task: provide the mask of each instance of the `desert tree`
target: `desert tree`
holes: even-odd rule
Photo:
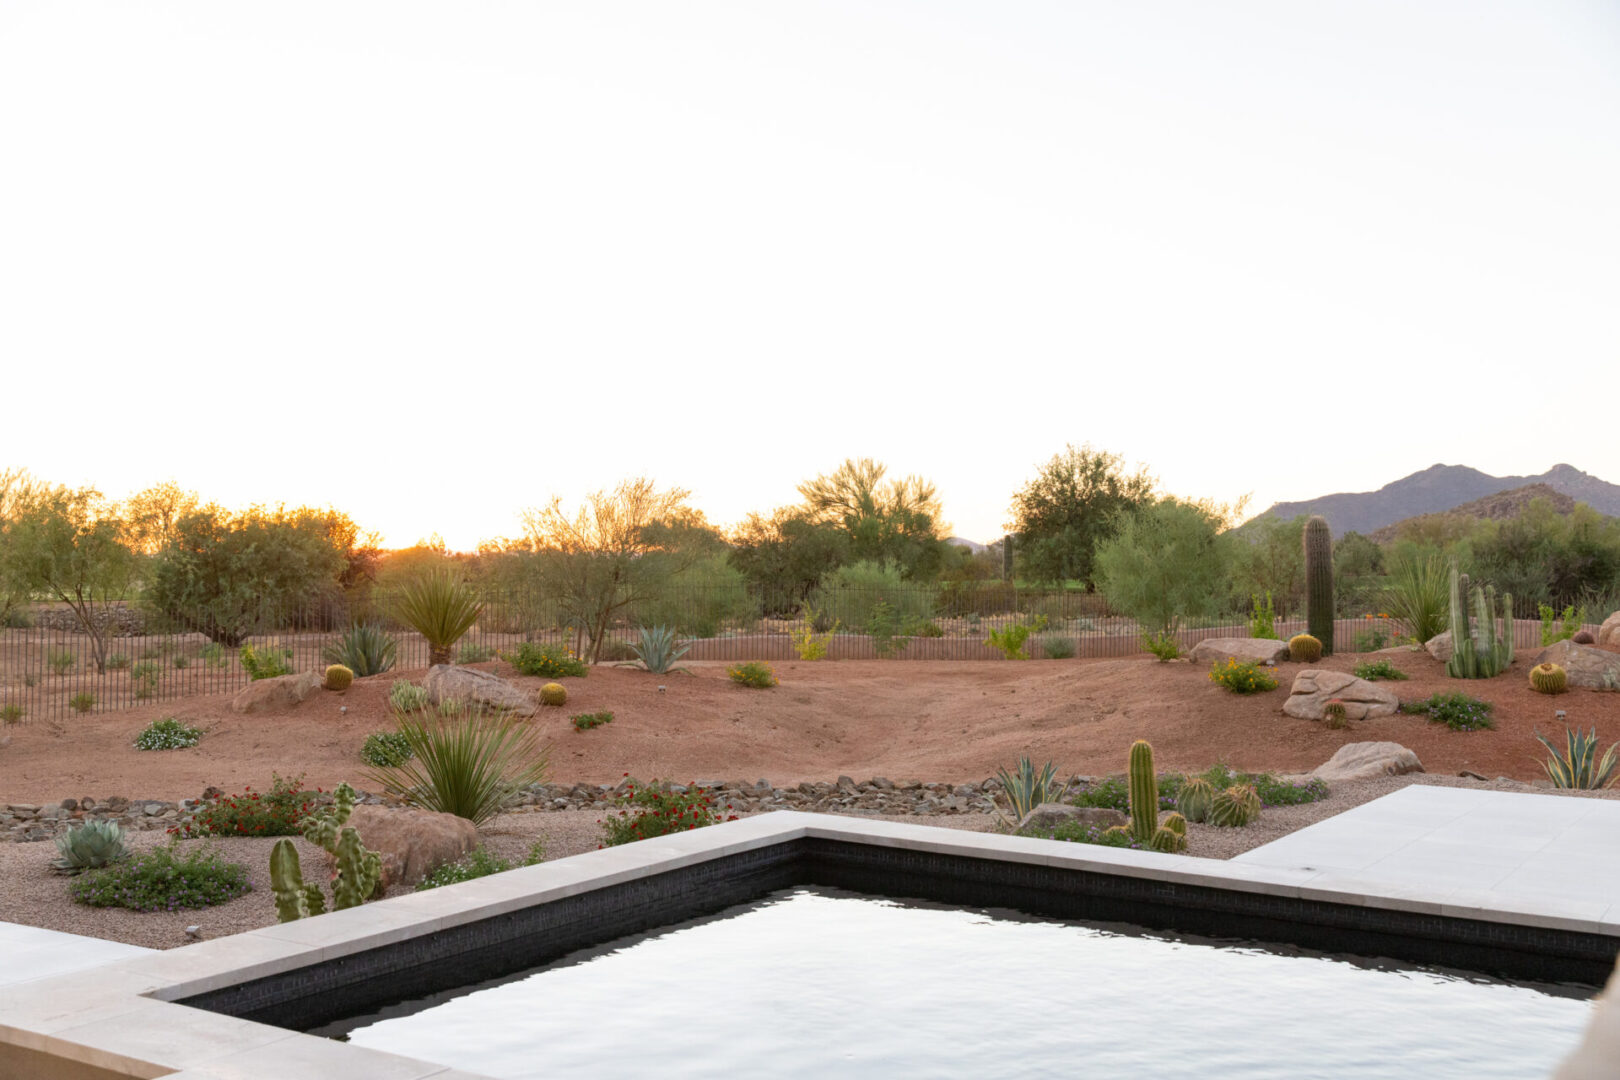
[[[779,508],[769,518],[753,512],[731,532],[729,559],[760,597],[762,613],[774,616],[793,616],[826,576],[850,561],[850,536],[840,525],[811,519],[802,507]]]
[[[1224,545],[1219,542],[1224,521],[1219,508],[1165,496],[1120,519],[1117,531],[1098,545],[1095,561],[1098,586],[1112,607],[1134,618],[1145,633],[1174,634],[1182,618],[1213,614],[1223,601],[1227,577]]]
[[[1049,582],[1080,581],[1089,591],[1096,587],[1094,560],[1099,543],[1114,535],[1126,517],[1152,501],[1156,482],[1143,467],[1130,474],[1119,455],[1091,448],[1089,444],[1078,448],[1070,445],[1039,468],[1037,475],[1012,497],[1010,530],[1020,537],[1014,546],[1017,573],[1033,581]]]
[[[197,510],[202,503],[197,493],[184,490],[173,479],[152,486],[129,497],[123,504],[122,513],[130,546],[140,554],[154,556],[171,537],[180,518]]]
[[[811,523],[836,525],[847,534],[850,561],[870,561],[894,567],[907,579],[931,579],[937,575],[944,561],[942,506],[934,484],[914,474],[898,479],[885,479],[888,467],[869,458],[848,459],[836,469],[799,485],[804,515]]]

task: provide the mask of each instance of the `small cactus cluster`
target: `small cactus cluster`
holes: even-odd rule
[[[360,905],[376,891],[381,875],[380,855],[363,847],[356,829],[346,824],[358,794],[345,782],[336,788],[334,805],[305,818],[300,827],[305,838],[330,852],[336,860],[336,875],[333,880],[334,909],[339,910]],[[319,883],[303,881],[298,853],[290,839],[282,836],[272,848],[270,859],[271,878],[279,922],[285,922],[324,913],[327,907]]]
[[[332,664],[325,669],[323,684],[324,690],[340,692],[346,690],[354,680],[354,671],[343,664]]]
[[[542,686],[539,692],[541,703],[546,706],[559,707],[565,705],[567,701],[567,689],[559,683],[551,682]]]
[[[1288,642],[1290,657],[1293,662],[1308,663],[1314,663],[1320,660],[1323,654],[1323,642],[1310,634],[1301,634],[1293,637]]]
[[[1170,813],[1162,823],[1158,820],[1158,792],[1151,745],[1144,740],[1138,740],[1131,746],[1128,771],[1129,787],[1130,826],[1116,826],[1107,832],[1111,834],[1126,834],[1148,849],[1168,853],[1185,851],[1187,820],[1181,813]]]
[[[1261,810],[1261,803],[1255,788],[1247,783],[1229,787],[1215,796],[1209,815],[1209,824],[1224,827],[1240,827],[1248,825],[1259,817]]]
[[[1539,693],[1551,695],[1563,693],[1567,690],[1567,672],[1562,666],[1549,662],[1535,665],[1529,672],[1529,682],[1532,689]]]
[[[1510,594],[1503,593],[1500,608],[1501,627],[1499,631],[1496,593],[1492,586],[1470,588],[1468,576],[1460,573],[1454,562],[1450,572],[1450,630],[1452,635],[1453,653],[1447,664],[1447,674],[1454,678],[1491,678],[1509,666],[1514,658],[1512,599]]]

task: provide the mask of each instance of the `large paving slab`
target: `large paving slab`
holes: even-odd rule
[[[0,963],[0,986],[10,986],[38,979],[79,972],[112,962],[150,953],[154,950],[132,945],[0,921],[0,957],[4,957],[4,963]]]

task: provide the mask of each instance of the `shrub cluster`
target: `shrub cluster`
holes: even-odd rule
[[[1279,684],[1273,674],[1261,667],[1257,661],[1239,661],[1230,657],[1225,664],[1216,663],[1212,667],[1208,677],[1212,681],[1235,693],[1246,695],[1276,689]]]
[[[186,724],[175,717],[169,716],[151,722],[139,733],[134,742],[135,748],[143,751],[166,750],[194,747],[202,737],[201,730]]]
[[[756,688],[770,688],[779,684],[779,680],[770,666],[761,662],[751,661],[731,666],[728,670],[728,676],[732,681],[741,685]]]
[[[169,832],[183,837],[216,836],[299,836],[299,822],[318,805],[322,791],[302,789],[303,775],[289,780],[273,774],[272,788],[268,793],[254,792],[250,787],[237,795],[223,795],[207,800],[190,820]]]
[[[1328,795],[1328,787],[1324,781],[1314,778],[1303,783],[1285,781],[1268,772],[1252,773],[1237,771],[1222,762],[1196,775],[1219,791],[1237,785],[1247,784],[1254,787],[1264,807],[1296,805],[1318,801]],[[1103,807],[1129,813],[1129,784],[1125,776],[1109,776],[1094,782],[1089,788],[1070,799],[1073,805]],[[1190,777],[1179,774],[1166,774],[1157,778],[1159,809],[1165,811],[1176,810],[1181,787]]]
[[[240,662],[252,681],[283,676],[291,673],[291,669],[287,662],[292,656],[291,649],[257,651],[251,645],[243,645],[239,652]]]
[[[199,849],[182,858],[169,848],[161,848],[124,859],[103,869],[89,871],[76,878],[69,887],[73,901],[95,907],[121,907],[140,912],[171,911],[212,906],[238,898],[251,890],[245,866],[226,862],[217,851]]]
[[[601,711],[593,713],[579,714],[571,717],[571,723],[576,730],[583,731],[598,727],[611,722],[614,718],[614,714],[610,711]]]
[[[408,739],[402,732],[391,732],[375,733],[368,735],[360,751],[360,756],[364,762],[375,767],[384,768],[397,767],[415,756]]]
[[[422,891],[471,880],[514,869],[512,862],[489,851],[486,846],[481,845],[472,852],[458,860],[439,866],[416,885],[416,891]],[[544,860],[544,841],[536,840],[521,865],[526,866],[538,864]]]
[[[1430,722],[1442,723],[1454,731],[1471,731],[1494,728],[1494,721],[1491,716],[1492,704],[1461,693],[1436,693],[1429,698],[1400,704],[1400,710],[1405,713],[1425,715]]]
[[[681,832],[737,819],[736,814],[722,815],[732,809],[731,805],[717,806],[711,793],[693,786],[678,791],[674,786],[656,781],[640,787],[632,779],[625,793],[616,800],[617,812],[602,820],[602,846],[615,846],[670,833]]]
[[[427,690],[403,679],[393,681],[390,688],[389,699],[391,708],[397,713],[408,713],[428,708],[430,701],[430,696]]]
[[[1408,678],[1406,674],[1395,667],[1391,661],[1385,660],[1359,662],[1353,669],[1353,674],[1357,677],[1371,681],[1386,680],[1404,680]]]
[[[575,657],[571,649],[561,644],[521,642],[514,649],[500,654],[501,658],[511,665],[521,675],[547,678],[570,677],[581,677],[587,675],[587,667],[583,661]]]

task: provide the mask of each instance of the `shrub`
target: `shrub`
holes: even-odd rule
[[[153,661],[142,661],[130,669],[135,698],[143,700],[148,699],[156,695],[160,687],[161,671],[157,663]]]
[[[184,655],[175,655],[172,659],[172,664],[175,669],[187,669],[190,665],[190,658]]]
[[[1252,595],[1252,611],[1249,623],[1249,637],[1259,639],[1276,639],[1275,623],[1276,615],[1271,591],[1266,590],[1263,605],[1259,595]]]
[[[1139,849],[1143,846],[1126,830],[1109,828],[1095,825],[1088,825],[1078,821],[1066,821],[1047,831],[1030,829],[1024,832],[1025,835],[1069,842],[1132,849]]]
[[[667,674],[674,670],[687,670],[674,668],[674,664],[683,657],[690,647],[690,642],[681,642],[677,640],[674,629],[669,626],[639,627],[639,641],[632,646],[637,660],[645,671],[657,674]]]
[[[896,628],[932,618],[935,613],[937,590],[933,585],[905,580],[897,569],[871,561],[862,561],[840,567],[823,577],[820,585],[808,598],[808,603],[830,623],[837,620],[847,627],[869,628],[878,604],[882,603],[894,618]]]
[[[1056,660],[1073,658],[1077,654],[1077,649],[1074,639],[1067,637],[1050,636],[1040,639],[1040,645],[1045,658]]]
[[[452,813],[480,825],[506,808],[524,787],[545,778],[548,752],[539,742],[536,729],[524,721],[458,702],[451,716],[401,712],[396,719],[415,757],[387,771],[373,770],[367,776],[389,794],[428,810]]]
[[[481,643],[463,642],[460,647],[455,658],[455,663],[463,665],[487,662],[495,658],[495,650]]]
[[[579,714],[571,717],[571,723],[576,730],[583,731],[598,727],[611,722],[614,718],[614,714],[610,711],[601,711],[595,713]]]
[[[722,817],[723,812],[731,809],[730,804],[717,808],[713,795],[692,785],[683,790],[655,781],[640,788],[631,780],[625,793],[616,799],[617,810],[602,820],[602,846],[615,846],[670,833],[681,832],[737,819],[735,813]]]
[[[23,707],[15,703],[7,703],[0,707],[0,722],[9,725],[19,723],[24,715]]]
[[[1007,660],[1027,660],[1023,645],[1031,635],[1045,628],[1047,621],[1045,616],[1037,616],[1033,621],[1022,622],[998,629],[991,630],[985,643],[1001,652]]]
[[[1409,677],[1394,666],[1392,662],[1388,660],[1358,662],[1353,669],[1353,674],[1359,678],[1371,681],[1388,680],[1405,680]]]
[[[1302,663],[1314,663],[1320,660],[1323,653],[1323,643],[1315,637],[1309,634],[1300,634],[1291,638],[1288,643],[1290,661]]]
[[[540,701],[543,706],[560,707],[567,702],[567,689],[560,684],[551,681],[542,686],[539,692]]]
[[[287,780],[274,773],[270,792],[261,794],[248,788],[238,795],[220,795],[205,801],[190,820],[169,831],[182,837],[216,836],[300,836],[299,821],[316,807],[321,794],[319,790],[302,790],[303,775]]]
[[[349,688],[356,674],[350,668],[341,664],[332,664],[325,669],[322,685],[324,689],[333,692],[342,692]]]
[[[755,688],[769,688],[778,685],[779,681],[771,667],[761,662],[754,661],[734,665],[728,669],[728,677],[734,682],[744,686]]]
[[[1491,704],[1460,693],[1436,693],[1429,698],[1400,704],[1400,711],[1411,714],[1425,715],[1430,722],[1441,723],[1456,731],[1471,731],[1494,728],[1494,722],[1491,717]]]
[[[1329,792],[1327,784],[1316,777],[1302,783],[1283,781],[1270,772],[1250,773],[1236,771],[1223,762],[1212,767],[1199,775],[1218,790],[1234,786],[1246,785],[1254,788],[1263,806],[1270,807],[1311,803],[1326,797]]]
[[[881,659],[890,658],[905,648],[906,640],[900,633],[900,616],[885,600],[880,599],[874,604],[865,629],[876,656]]]
[[[356,676],[363,677],[385,673],[395,665],[399,642],[376,624],[360,623],[352,626],[338,639],[323,649],[322,657],[327,663],[346,667]]]
[[[55,843],[60,856],[50,864],[55,870],[71,874],[104,867],[129,856],[123,841],[123,831],[116,822],[101,820],[90,820],[55,837]]]
[[[69,698],[68,703],[75,711],[82,714],[87,713],[95,707],[97,700],[95,695],[87,691],[80,691]]]
[[[171,716],[152,721],[139,733],[134,742],[135,749],[143,751],[155,751],[188,748],[197,745],[203,735],[201,730],[186,724],[175,717]]]
[[[1390,582],[1383,605],[1395,618],[1403,623],[1408,637],[1418,644],[1426,642],[1444,630],[1448,619],[1449,603],[1449,573],[1445,561],[1437,555],[1422,559],[1408,555],[1396,557],[1391,568]]]
[[[1558,788],[1593,790],[1609,787],[1612,782],[1617,766],[1616,756],[1620,743],[1614,744],[1600,760],[1596,756],[1598,743],[1595,725],[1589,733],[1581,733],[1578,729],[1566,731],[1566,749],[1562,753],[1546,738],[1535,732],[1535,736],[1552,755],[1544,764],[1544,768],[1553,785]]]
[[[72,651],[61,649],[50,649],[47,654],[47,663],[53,674],[64,676],[74,669],[76,665],[76,656]]]
[[[250,645],[242,645],[239,651],[240,662],[252,681],[283,676],[291,673],[291,669],[285,661],[293,656],[291,649],[283,649],[278,652],[269,650],[257,651]]]
[[[1537,609],[1541,620],[1541,645],[1545,647],[1559,641],[1572,638],[1580,629],[1580,618],[1575,605],[1568,606],[1557,615],[1550,605],[1540,604]]]
[[[912,620],[903,626],[902,631],[906,636],[928,638],[941,638],[945,636],[945,631],[935,622],[931,620]]]
[[[740,624],[757,616],[756,604],[749,598],[746,576],[731,565],[726,553],[716,553],[696,558],[691,565],[675,571],[654,590],[654,598],[631,604],[627,614],[631,622],[642,625],[667,625],[676,633],[691,638],[714,638],[725,626]]]
[[[804,614],[804,621],[790,630],[790,638],[799,659],[806,661],[819,661],[827,656],[832,639],[841,624],[836,619],[828,626],[824,634],[818,636],[816,629],[818,614],[813,608],[806,607]]]
[[[106,663],[106,667],[110,670],[125,670],[131,668],[131,660],[128,655],[120,653],[116,653],[108,656]]]
[[[1158,658],[1161,663],[1178,658],[1181,654],[1180,646],[1174,634],[1168,631],[1164,631],[1156,634],[1142,634],[1141,641],[1144,648]]]
[[[471,880],[513,869],[513,864],[508,860],[490,852],[486,846],[481,845],[472,852],[458,860],[440,865],[415,886],[415,891],[422,891]],[[544,860],[544,842],[537,840],[531,847],[526,858],[520,865],[526,866],[538,864]]]
[[[391,732],[373,733],[368,735],[360,751],[360,756],[365,763],[380,768],[398,767],[414,755],[409,742],[401,732]]]
[[[199,658],[203,660],[206,666],[213,668],[221,668],[225,666],[227,661],[224,647],[217,642],[209,642],[199,650]]]
[[[1278,685],[1276,678],[1256,661],[1239,661],[1230,657],[1224,665],[1217,663],[1212,666],[1208,676],[1210,680],[1235,693],[1247,695],[1276,689]]]
[[[1386,647],[1392,636],[1388,615],[1380,613],[1376,618],[1381,621],[1375,623],[1368,629],[1357,631],[1354,638],[1354,651],[1360,653],[1375,652]]]
[[[85,873],[72,883],[69,891],[74,901],[96,907],[121,907],[141,912],[200,908],[228,902],[251,891],[245,866],[225,862],[217,851],[199,849],[180,859],[170,848],[163,848],[135,855],[106,868]]]
[[[447,569],[425,573],[408,583],[395,605],[397,617],[425,638],[429,646],[429,665],[449,664],[451,657],[451,649],[473,626],[482,610],[482,605],[472,590]]]
[[[406,680],[395,680],[391,686],[389,694],[389,703],[395,713],[406,713],[426,709],[430,703],[430,696],[427,690]]]
[[[574,656],[572,649],[561,644],[522,642],[514,649],[499,655],[521,675],[546,678],[573,677],[584,677],[588,672],[584,662]]]

